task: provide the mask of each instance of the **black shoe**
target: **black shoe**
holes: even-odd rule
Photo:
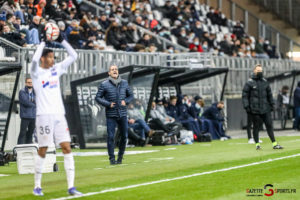
[[[117,164],[115,160],[116,159],[111,159],[110,161],[110,165],[114,165]]]
[[[116,162],[116,164],[122,164],[122,162],[123,156],[119,156]]]
[[[273,145],[273,149],[283,149],[283,147],[278,144],[274,146]]]
[[[256,145],[256,150],[261,150],[262,149],[260,145],[258,145],[257,147]]]

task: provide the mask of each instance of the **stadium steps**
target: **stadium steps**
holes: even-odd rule
[[[283,34],[290,38],[296,42],[300,41],[300,36],[296,28],[295,28],[288,23],[283,20],[280,20],[277,16],[272,13],[267,11],[262,7],[250,0],[242,0],[244,1],[237,0],[233,0],[231,1],[235,3],[246,10],[247,10],[256,16],[261,19],[266,23],[278,30]]]

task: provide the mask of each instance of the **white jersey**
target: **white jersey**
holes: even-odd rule
[[[56,64],[52,68],[46,69],[39,67],[39,64],[42,53],[46,43],[43,42],[39,45],[33,57],[32,65],[31,70],[31,77],[33,82],[33,86],[36,93],[36,101],[37,111],[36,115],[65,114],[65,109],[63,104],[61,92],[60,87],[60,81],[59,79],[62,74],[66,73],[68,68],[77,58],[77,54],[75,50],[69,45],[69,43],[64,40],[62,44],[66,49],[69,55],[68,57],[61,62]]]

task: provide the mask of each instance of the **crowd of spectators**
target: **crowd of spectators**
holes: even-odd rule
[[[94,0],[89,0],[103,10],[98,17],[88,9],[81,0],[0,0],[0,36],[21,46],[36,45],[40,43],[42,32],[46,23],[51,21],[57,23],[64,38],[67,39],[74,48],[81,49],[116,50],[142,52],[169,52],[167,53],[179,52],[179,50],[170,46],[164,48],[160,40],[147,33],[140,30],[137,26],[140,26],[176,44],[178,44],[186,48],[191,52],[210,52],[215,55],[240,57],[259,58],[278,58],[276,47],[271,45],[269,41],[262,38],[256,39],[252,36],[247,35],[244,30],[242,22],[235,22],[230,20],[220,11],[206,5],[198,3],[194,0],[167,1],[157,0],[153,1],[145,0],[110,0],[106,1]],[[51,47],[61,47],[57,43],[53,42]]]

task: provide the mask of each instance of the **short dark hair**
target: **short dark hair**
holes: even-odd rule
[[[177,101],[177,97],[175,96],[170,96],[170,101],[174,100],[175,98]]]
[[[25,82],[26,84],[28,79],[33,79],[31,77],[27,77],[26,77]]]
[[[42,57],[48,56],[49,53],[53,53],[53,50],[51,49],[44,49],[42,53]]]

